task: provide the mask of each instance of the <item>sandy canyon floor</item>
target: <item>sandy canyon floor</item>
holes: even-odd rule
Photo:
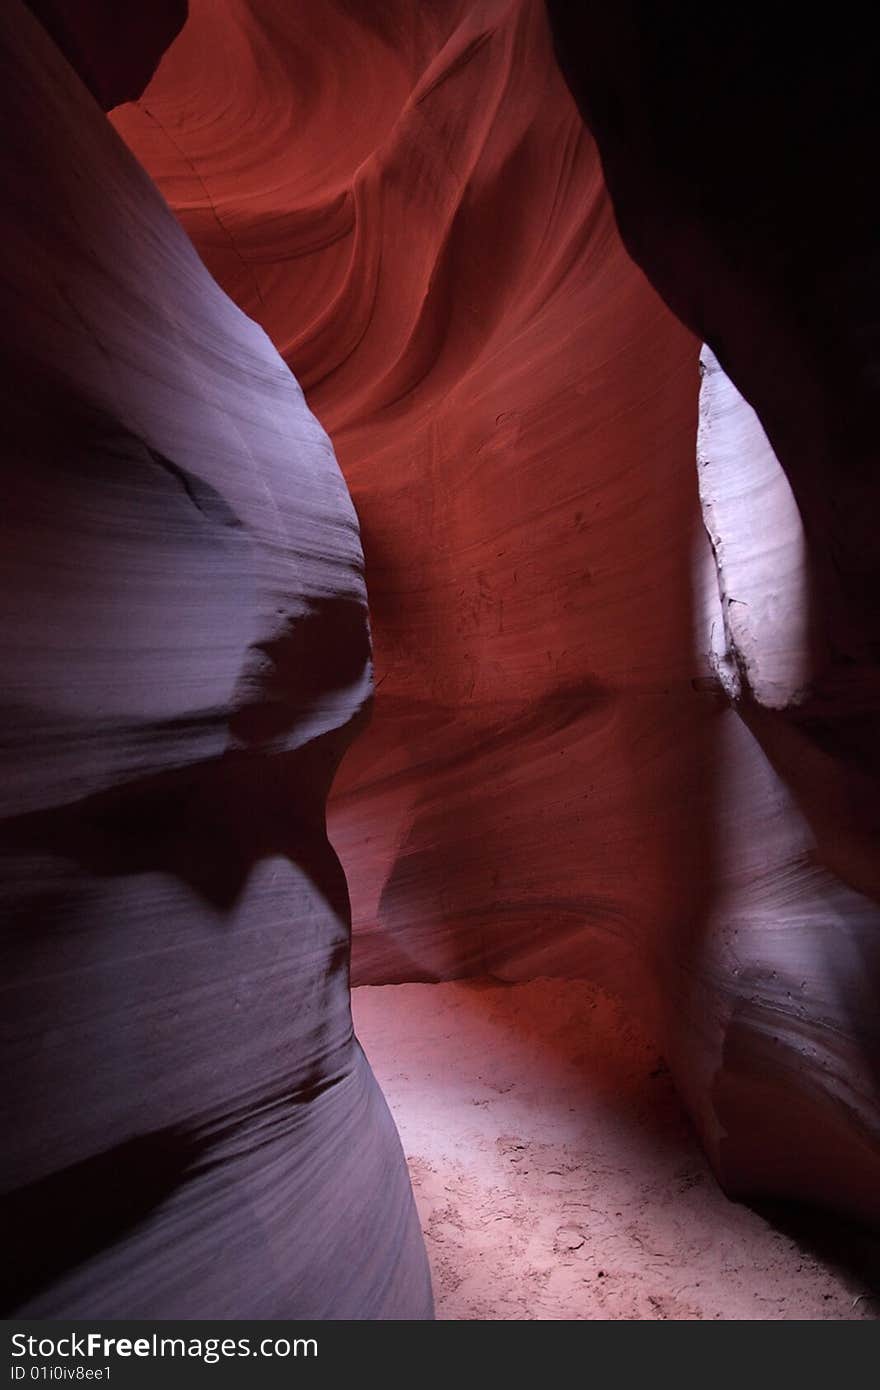
[[[482,982],[359,988],[352,993],[356,1028],[395,1116],[409,1164],[433,1273],[438,1316],[442,1319],[754,1319],[859,1319],[880,1317],[877,1239],[826,1218],[777,1210],[768,1218],[725,1198],[712,1176],[657,1051],[610,999],[583,982],[544,980],[513,986]]]

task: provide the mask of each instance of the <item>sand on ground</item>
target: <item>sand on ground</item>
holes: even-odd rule
[[[438,1317],[452,1320],[563,1319],[876,1319],[880,1303],[865,1260],[829,1257],[826,1222],[824,1243],[788,1230],[724,1196],[714,1179],[656,1048],[607,996],[582,981],[540,980],[515,986],[485,981],[358,988],[352,993],[356,1029],[394,1114],[408,1160],[432,1269]]]

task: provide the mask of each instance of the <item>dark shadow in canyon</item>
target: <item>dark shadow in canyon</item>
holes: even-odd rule
[[[0,1238],[5,1255],[0,1265],[0,1309],[6,1317],[94,1255],[123,1239],[176,1190],[204,1146],[187,1132],[170,1129],[133,1138],[34,1182],[0,1196]]]
[[[769,1224],[793,1240],[805,1254],[840,1273],[853,1295],[853,1307],[862,1302],[867,1302],[874,1317],[880,1317],[880,1231],[866,1227],[863,1223],[842,1218],[834,1213],[798,1203],[779,1201],[751,1201],[747,1204]]]

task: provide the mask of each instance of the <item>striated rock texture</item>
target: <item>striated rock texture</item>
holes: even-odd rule
[[[753,740],[739,766],[772,769],[763,791],[755,785],[731,796],[732,763],[723,768],[728,797],[750,819],[751,871],[726,907],[722,872],[715,915],[726,934],[736,919],[736,970],[717,984],[726,1000],[722,1064],[702,1113],[704,1130],[717,1132],[719,1170],[733,1190],[770,1190],[815,1198],[880,1217],[880,1008],[880,817],[880,635],[877,450],[880,188],[874,175],[880,120],[872,33],[860,11],[792,17],[777,7],[748,4],[735,14],[693,3],[662,11],[640,0],[573,6],[550,0],[558,56],[598,144],[625,244],[678,315],[707,342],[700,434],[701,493],[718,569],[719,606],[714,642],[721,675]],[[776,807],[772,827],[762,825],[764,805]]]
[[[664,308],[623,251],[595,154],[554,62],[543,6],[528,0],[289,4],[284,0],[234,0],[222,9],[195,0],[188,23],[141,102],[115,113],[114,122],[159,183],[214,274],[278,344],[332,438],[359,512],[366,555],[378,685],[372,729],[347,758],[335,791],[330,828],[352,885],[355,979],[360,982],[434,978],[488,970],[509,977],[645,968],[645,945],[688,910],[702,881],[704,815],[691,795],[709,713],[689,684],[696,671],[690,553],[701,534],[694,470],[699,347]]]
[[[723,1180],[736,1193],[773,1193],[829,1203],[877,1220],[880,1031],[877,992],[880,967],[877,790],[871,757],[873,716],[865,704],[855,706],[845,680],[837,682],[835,663],[813,639],[809,553],[792,495],[756,415],[705,349],[698,459],[704,513],[714,552],[718,599],[713,627],[719,676],[736,703],[742,730],[718,767],[719,828],[719,872],[712,912],[715,979],[688,992],[693,1008],[712,1004],[721,1020],[721,1061],[710,1078],[682,1059],[681,1072],[697,1081],[689,1093]],[[679,1031],[682,1055],[697,1014]]]
[[[846,71],[848,45],[806,17],[786,55],[769,10],[721,30],[704,6],[552,5],[560,57],[596,136],[625,242],[679,317],[712,345],[739,391],[708,356],[696,468],[697,342],[656,299],[620,243],[596,149],[563,85],[538,0],[347,0],[291,6],[284,0],[193,0],[190,20],[142,99],[113,120],[157,180],[216,277],[274,339],[333,438],[362,521],[377,666],[375,723],[343,767],[330,824],[352,884],[357,980],[425,980],[488,971],[505,978],[577,973],[614,987],[658,1030],[717,1170],[731,1190],[801,1196],[879,1216],[876,900],[873,459],[873,204],[867,44]]]
[[[0,549],[4,704],[0,766],[3,1021],[2,1194],[4,1307],[37,1316],[429,1318],[432,1309],[427,1270],[400,1143],[352,1029],[348,989],[349,909],[344,876],[325,834],[325,793],[370,695],[372,671],[357,520],[327,437],[265,335],[218,290],[159,195],[47,33],[17,0],[0,11],[0,114],[5,212],[0,284],[4,495]]]

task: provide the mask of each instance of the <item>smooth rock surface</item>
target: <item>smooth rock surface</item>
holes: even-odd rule
[[[348,992],[349,908],[344,876],[325,834],[325,797],[334,770],[371,697],[371,665],[358,523],[329,441],[267,337],[219,291],[161,198],[58,49],[18,0],[0,12],[0,109],[6,235],[0,271],[4,501],[0,546],[4,703],[0,768],[3,1032],[3,1306],[40,1317],[430,1318],[432,1301],[422,1241],[396,1129],[352,1032]]]
[[[690,1092],[706,1133],[716,1126],[720,1172],[734,1190],[792,1191],[877,1218],[880,1169],[880,946],[880,762],[880,570],[876,531],[880,489],[877,461],[880,186],[873,171],[880,128],[872,25],[863,11],[791,13],[751,2],[736,11],[690,2],[665,11],[639,0],[574,6],[549,0],[557,53],[596,143],[626,246],[676,313],[709,344],[701,414],[701,475],[706,518],[719,562],[719,599],[712,638],[723,684],[741,690],[739,712],[758,748],[720,764],[716,798],[737,823],[731,833],[719,816],[716,919],[734,952],[715,979],[734,1007],[724,1024],[722,1064],[712,1085],[714,1115]]]
[[[555,65],[542,5],[533,0],[288,6],[280,0],[193,1],[191,19],[142,99],[113,118],[158,182],[220,282],[270,332],[333,437],[362,521],[377,664],[375,722],[345,764],[332,804],[331,831],[351,880],[357,981],[433,980],[488,971],[509,979],[578,974],[613,988],[662,1044],[718,1172],[731,1190],[798,1195],[877,1217],[880,1167],[877,1018],[875,573],[872,394],[871,162],[864,49],[847,87],[844,31],[826,45],[835,119],[810,97],[823,88],[822,42],[812,18],[798,40],[810,63],[788,61],[770,14],[715,42],[720,15],[685,5],[671,17],[640,4],[553,6],[560,55],[600,147],[583,128]],[[625,240],[678,316],[709,342],[743,394],[719,412],[703,390],[714,430],[701,458],[706,522],[725,542],[721,577],[700,515],[696,473],[697,344],[652,292],[623,249],[605,186],[600,154]],[[739,669],[731,632],[746,642],[757,683],[735,709],[724,692]],[[823,150],[826,196],[817,202],[813,149]]]
[[[699,652],[691,593],[692,547],[703,544],[694,471],[698,345],[668,314],[628,258],[617,236],[596,153],[556,69],[541,4],[522,2],[290,6],[280,0],[236,0],[222,12],[195,0],[189,22],[141,102],[114,113],[114,122],[162,188],[214,274],[278,344],[332,438],[360,515],[367,565],[378,691],[371,729],[343,766],[331,807],[331,831],[352,885],[355,980],[428,979],[487,970],[518,976],[619,966],[621,949],[644,963],[644,941],[681,913],[700,878],[702,815],[691,794],[711,711],[690,680],[708,667]]]

